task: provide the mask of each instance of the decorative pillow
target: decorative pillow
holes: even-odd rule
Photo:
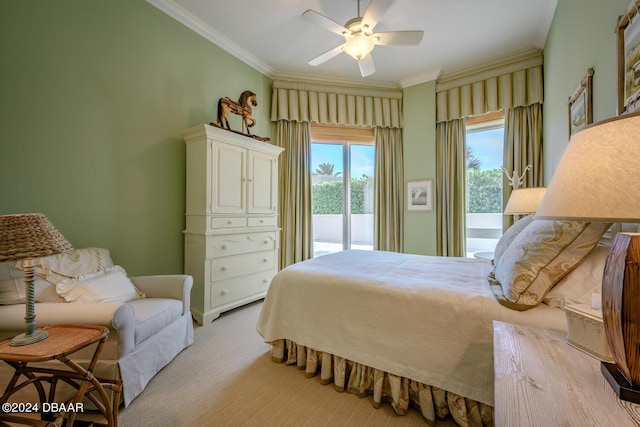
[[[597,245],[598,241],[611,224],[567,221],[535,220],[525,227],[509,245],[497,264],[489,279],[493,291],[500,303],[512,309],[524,310],[537,306],[554,285],[580,263],[583,258]]]
[[[16,263],[12,261],[8,262],[0,263],[0,305],[22,304],[25,303],[25,293],[26,285],[24,281],[24,272],[20,269],[16,267]],[[62,302],[61,298],[55,293],[55,287],[48,282],[34,275],[34,293],[36,302]],[[53,289],[53,295],[50,293],[52,287]]]
[[[67,302],[89,303],[108,302],[126,302],[134,299],[143,298],[144,294],[136,288],[136,287],[127,276],[125,270],[121,267],[116,265],[112,267],[108,267],[102,272],[94,273],[81,276],[77,279],[67,279],[60,282],[56,285],[57,293]]]
[[[12,261],[0,263],[0,305],[20,304],[25,302],[24,288],[25,289],[23,272],[15,268],[15,262]]]
[[[517,221],[508,229],[505,232],[501,237],[496,245],[494,252],[494,257],[491,264],[495,265],[498,263],[504,252],[512,241],[516,238],[519,233],[523,230],[532,222],[534,218],[534,214],[530,214]]]
[[[114,265],[108,249],[91,247],[75,249],[69,252],[33,260],[37,275],[54,284],[67,278],[75,278],[87,274],[103,271],[107,268]]]
[[[574,270],[569,273],[554,286],[544,298],[544,303],[550,306],[564,309],[565,304],[582,304],[590,306],[591,302],[592,294],[601,294],[604,268],[607,256],[611,246],[599,245],[594,248]]]

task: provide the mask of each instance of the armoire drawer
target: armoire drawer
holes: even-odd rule
[[[248,220],[248,226],[251,227],[274,226],[277,226],[277,217],[273,216],[269,216],[271,217],[249,217]]]
[[[218,282],[210,286],[210,307],[220,306],[259,294],[264,293],[268,290],[271,280],[275,274],[275,271],[268,271],[257,274],[243,277],[233,278]]]
[[[247,219],[244,217],[212,217],[211,220],[211,228],[214,229],[222,228],[247,227]]]
[[[275,232],[265,232],[263,233],[253,233],[213,236],[210,241],[211,246],[210,248],[211,257],[221,257],[242,254],[249,252],[253,252],[271,250],[275,249],[277,241]]]
[[[211,259],[210,262],[210,282],[214,282],[240,276],[257,273],[263,271],[274,270],[276,267],[276,253],[273,251],[257,252],[240,255]]]

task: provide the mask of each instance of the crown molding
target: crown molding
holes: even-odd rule
[[[412,86],[427,82],[436,80],[440,77],[442,73],[442,68],[437,68],[439,69],[432,70],[428,72],[406,79],[400,81],[400,87],[403,89]]]
[[[202,21],[192,14],[171,0],[146,0],[147,2],[213,43],[258,71],[270,77],[274,72],[273,68],[261,61]]]

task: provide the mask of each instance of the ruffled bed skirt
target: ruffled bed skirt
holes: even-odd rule
[[[295,365],[301,370],[305,370],[305,375],[310,378],[320,373],[321,384],[333,383],[336,390],[341,392],[345,391],[363,397],[372,394],[374,407],[378,408],[383,402],[388,402],[398,415],[404,415],[410,406],[419,411],[428,424],[433,425],[437,419],[444,419],[450,416],[459,426],[493,426],[493,410],[491,406],[468,399],[450,392],[409,379],[366,366],[331,354],[313,350],[289,340],[282,339],[270,343],[272,347],[272,360],[279,363],[283,362],[288,365]]]

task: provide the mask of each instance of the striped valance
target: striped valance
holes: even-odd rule
[[[436,86],[437,123],[502,110],[543,102],[543,56],[537,55],[526,59],[456,78],[439,81]]]
[[[402,91],[391,90],[344,87],[285,81],[274,81],[273,85],[271,121],[285,120],[316,123],[321,124],[357,126],[402,128]]]

